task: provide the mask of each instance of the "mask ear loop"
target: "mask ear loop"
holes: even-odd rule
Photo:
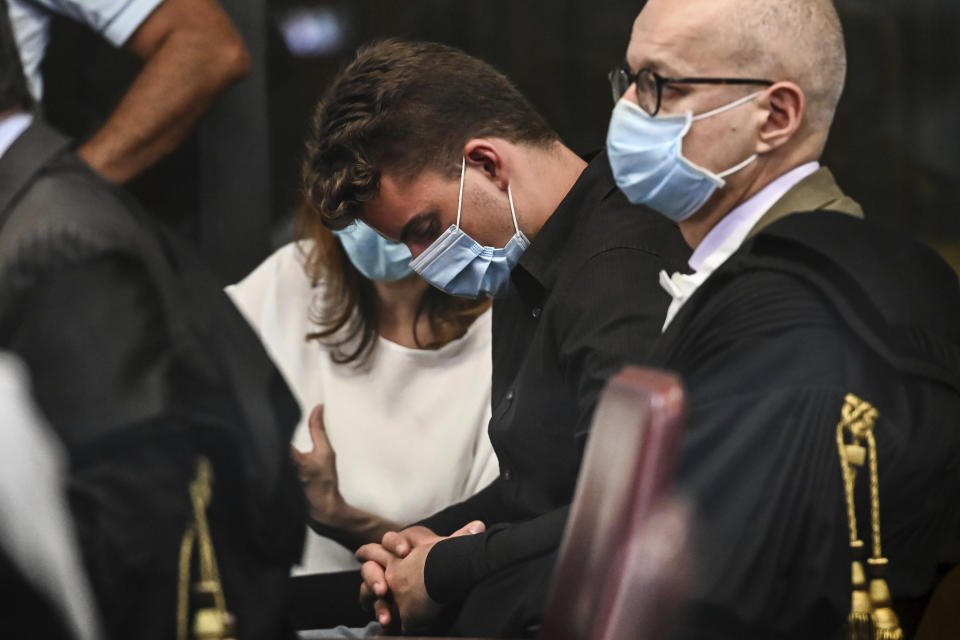
[[[718,178],[723,179],[730,175],[734,174],[747,166],[753,162],[758,158],[758,154],[753,154],[742,162],[720,173],[716,174]]]
[[[460,182],[458,204],[457,220],[456,225],[459,230],[460,227],[461,216],[462,206],[462,201],[464,185],[465,173],[465,156],[462,156],[461,178]]]
[[[465,175],[465,157],[462,157],[462,162],[460,186],[458,201],[458,209],[456,225],[459,229],[461,217],[463,192]],[[515,207],[512,195],[512,190],[511,185],[508,184],[508,198],[510,206],[513,223],[517,234],[522,234],[519,228],[517,217],[515,211]]]
[[[763,89],[736,100],[728,104],[698,115],[692,117],[691,122],[708,118],[734,108],[752,100],[763,93]],[[747,166],[756,160],[759,155],[753,154],[740,163],[722,172],[715,174],[716,177],[722,181],[728,176],[734,174]]]
[[[730,103],[704,113],[692,116],[691,120],[696,121],[708,118],[734,108],[751,100],[762,94],[766,90],[760,90],[736,100]]]
[[[516,233],[519,235],[523,235],[519,228],[513,199],[511,185],[508,184],[507,193],[508,191],[508,198],[511,210],[512,217],[515,228]]]

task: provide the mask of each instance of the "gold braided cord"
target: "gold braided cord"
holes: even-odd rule
[[[857,523],[854,499],[854,489],[855,473],[851,468],[850,461],[847,455],[846,446],[844,439],[845,420],[841,420],[837,426],[837,433],[836,435],[844,485],[851,546],[855,546],[859,542],[857,530]]]
[[[213,595],[216,609],[225,614],[226,607],[212,541],[206,516],[206,509],[211,496],[212,468],[210,462],[205,458],[201,458],[198,464],[197,479],[191,486],[190,491],[195,513],[195,524],[199,538],[199,550],[201,566],[201,579],[213,583]]]
[[[193,549],[197,546],[199,577],[193,585],[193,594],[198,600],[198,608],[194,614],[192,637],[199,639],[227,639],[233,635],[233,619],[227,610],[206,515],[206,511],[212,496],[212,466],[206,458],[198,459],[196,479],[188,486],[193,510],[193,520],[188,524],[180,546],[178,573],[177,614],[177,640],[188,640],[190,633],[191,572]]]
[[[870,483],[871,515],[872,541],[873,543],[873,559],[878,560],[882,558],[880,519],[879,484],[877,453],[877,448],[874,434],[872,428],[864,434],[868,443],[869,459]]]
[[[187,636],[189,620],[189,605],[190,571],[192,551],[195,539],[195,529],[191,523],[185,531],[181,544],[179,557],[177,615],[177,640],[187,640]]]
[[[847,637],[856,640],[867,637],[877,640],[902,640],[903,636],[897,617],[892,607],[892,598],[883,574],[888,560],[882,556],[880,518],[878,456],[874,427],[878,414],[875,407],[849,393],[842,408],[836,436],[843,477],[851,545],[854,555],[852,570],[852,601],[847,628]],[[873,554],[867,561],[873,575],[866,590],[865,576],[861,562],[863,543],[859,538],[854,501],[855,467],[862,466],[866,461],[869,469],[871,526]],[[850,437],[849,444],[845,436],[848,432]]]

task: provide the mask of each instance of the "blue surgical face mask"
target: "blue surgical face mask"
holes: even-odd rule
[[[340,241],[352,264],[367,278],[375,281],[392,282],[414,275],[409,265],[412,256],[409,250],[404,244],[387,240],[359,219],[351,225],[334,233]]]
[[[529,244],[529,239],[519,230],[510,185],[507,191],[515,232],[504,248],[481,246],[460,228],[465,172],[465,158],[462,164],[457,221],[441,235],[420,255],[410,263],[411,267],[432,285],[452,295],[470,298],[497,296],[505,291],[509,282],[510,273]]]
[[[746,103],[762,93],[761,91],[744,97],[717,109],[695,116],[691,113],[651,117],[640,107],[625,99],[619,100],[613,111],[608,131],[607,144],[608,157],[617,185],[632,203],[647,205],[675,222],[683,221],[699,210],[715,191],[725,185],[724,178],[747,166],[757,158],[756,153],[730,169],[717,174],[693,163],[682,155],[682,140],[694,121],[705,119]]]

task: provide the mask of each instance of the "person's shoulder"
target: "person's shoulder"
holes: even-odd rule
[[[151,241],[148,232],[137,221],[132,202],[121,194],[118,188],[109,185],[72,154],[65,153],[52,162],[25,187],[15,203],[9,207],[0,238],[0,274],[15,272],[20,276],[108,255],[124,256],[133,260],[145,254],[146,247]]]
[[[671,264],[675,264],[680,268],[685,268],[691,252],[677,225],[657,212],[646,207],[629,203],[619,190],[616,195],[616,202],[611,203],[608,215],[613,219],[623,221],[618,244],[646,252],[660,257]]]
[[[634,280],[642,278],[656,282],[659,271],[686,271],[691,250],[684,240],[677,226],[656,212],[646,207],[630,204],[618,189],[607,195],[597,208],[578,227],[576,237],[578,260],[583,265],[577,270],[604,269],[605,264],[612,263],[623,269],[634,271],[618,275]]]
[[[803,353],[808,340],[804,336],[812,332],[821,337],[829,334],[841,336],[845,331],[836,310],[818,290],[803,278],[785,271],[760,269],[731,269],[729,262],[713,273],[681,308],[662,334],[650,359],[655,366],[684,369],[714,357],[728,347],[743,358],[755,346],[768,350],[773,343],[780,353]]]
[[[226,287],[226,292],[243,313],[255,326],[259,326],[266,318],[287,317],[300,317],[311,306],[322,286],[306,272],[306,258],[312,245],[309,240],[291,242],[279,248],[238,283]]]
[[[26,215],[33,221],[36,228],[85,236],[90,239],[110,240],[115,232],[134,222],[131,215],[135,206],[131,198],[124,195],[121,189],[106,181],[72,153],[64,152],[54,159],[36,175],[13,207],[14,214]]]
[[[870,301],[880,314],[895,324],[925,323],[949,316],[951,325],[960,322],[960,285],[955,271],[931,248],[911,238],[872,222],[841,213],[822,210],[792,214],[776,222],[745,244],[740,261],[748,268],[759,267],[789,271],[803,275],[819,288],[827,292],[851,298],[860,297]]]
[[[686,271],[690,250],[676,225],[649,208],[631,204],[613,184],[610,190],[596,207],[584,212],[573,232],[564,260],[557,288],[574,290],[578,295],[587,294],[591,299],[598,295],[609,295],[617,290],[622,295],[639,296],[649,300],[643,304],[652,304],[666,311],[667,299],[658,283],[660,271]]]
[[[306,259],[315,244],[310,240],[294,240],[279,247],[258,266],[256,270],[267,269],[274,273],[280,275],[305,273]]]
[[[844,214],[827,211],[795,213],[773,224],[743,246],[711,279],[720,276],[731,281],[722,293],[729,300],[736,298],[728,292],[738,290],[760,299],[762,292],[744,279],[749,274],[780,283],[766,287],[765,304],[786,289],[784,282],[791,282],[790,292],[807,291],[803,309],[816,305],[826,307],[875,352],[900,370],[941,379],[960,389],[960,378],[956,374],[960,356],[960,283],[955,272],[935,251],[914,240],[875,224]],[[795,313],[802,307],[794,305]]]
[[[590,258],[612,250],[621,249],[631,250],[652,256],[664,262],[663,268],[683,269],[690,254],[690,248],[685,242],[676,224],[646,206],[631,204],[611,179],[610,189],[593,210],[585,212],[577,227],[577,241],[586,257]]]
[[[229,286],[227,290],[242,290],[252,288],[262,287],[271,282],[282,282],[298,289],[313,289],[316,285],[312,278],[307,272],[307,259],[313,243],[309,240],[291,241],[278,248],[239,282]]]

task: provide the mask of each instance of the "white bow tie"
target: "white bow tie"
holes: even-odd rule
[[[678,272],[669,275],[662,269],[659,274],[659,283],[673,299],[668,309],[663,326],[664,331],[683,305],[706,279],[709,275],[710,271],[701,271],[690,274],[685,274]]]
[[[685,274],[678,272],[668,275],[666,271],[661,270],[659,274],[659,282],[663,289],[677,302],[685,302],[702,283],[706,277],[706,273],[701,273]]]

